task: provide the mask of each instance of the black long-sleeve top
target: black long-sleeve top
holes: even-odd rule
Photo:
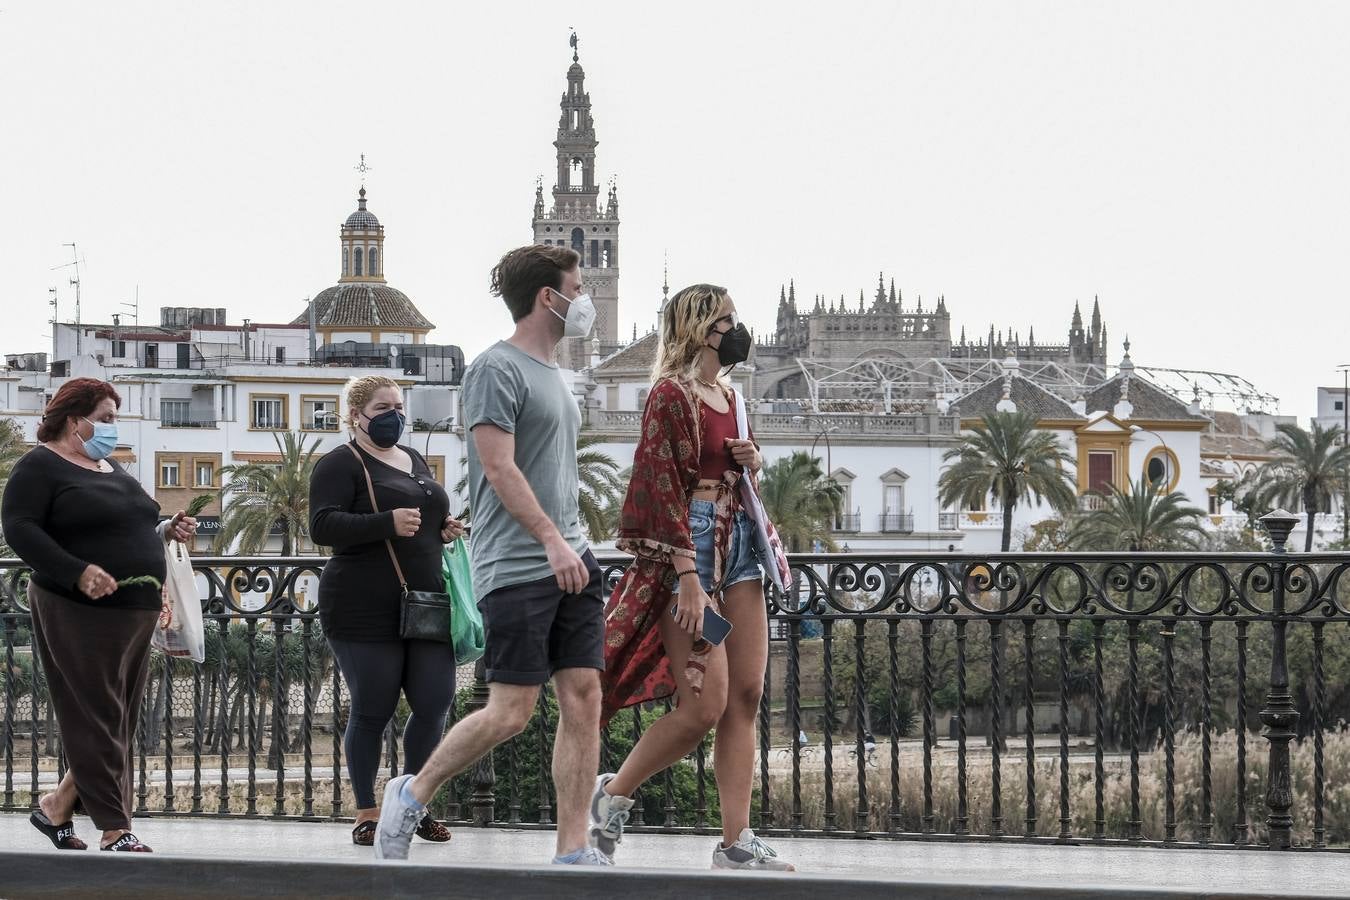
[[[413,460],[412,474],[400,471],[359,448],[374,485],[380,513],[373,512],[360,463],[345,446],[330,450],[315,466],[310,485],[310,533],[314,543],[332,548],[332,555],[321,576],[319,587],[320,620],[327,635],[341,639],[360,641],[398,640],[399,635],[401,588],[383,540],[391,539],[410,590],[443,591],[441,574],[442,544],[440,532],[449,510],[448,494],[435,480],[423,456],[411,447],[401,447]],[[395,536],[392,510],[399,508],[418,508],[421,512],[421,527],[416,535],[407,539]]]
[[[0,503],[0,518],[5,540],[32,570],[33,581],[47,590],[81,604],[132,609],[160,609],[161,591],[149,585],[124,586],[105,598],[93,600],[79,590],[77,581],[89,564],[96,564],[118,580],[136,576],[151,575],[162,583],[166,576],[165,544],[157,529],[160,507],[135,478],[110,459],[111,472],[99,472],[76,465],[41,445],[30,450],[14,466]]]

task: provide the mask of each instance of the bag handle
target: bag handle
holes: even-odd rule
[[[372,480],[368,469],[363,458],[353,442],[346,445],[356,458],[362,469],[372,508],[375,513],[381,512],[377,503]],[[404,595],[408,594],[408,586],[395,552],[391,541],[386,538],[384,542],[399,581]]]

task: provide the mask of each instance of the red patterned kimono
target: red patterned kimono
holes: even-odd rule
[[[654,386],[647,401],[627,495],[622,510],[617,548],[636,557],[620,579],[606,607],[605,672],[603,681],[602,722],[607,722],[621,708],[674,695],[676,686],[657,623],[659,615],[668,614],[674,604],[675,558],[683,557],[693,564],[696,554],[688,523],[690,496],[698,484],[702,426],[702,409],[687,386],[666,378]],[[732,532],[731,527],[738,502],[734,486],[740,474],[729,471],[718,490],[714,530],[714,583],[720,583]],[[699,644],[690,655],[684,672],[696,692],[701,687],[709,645]]]

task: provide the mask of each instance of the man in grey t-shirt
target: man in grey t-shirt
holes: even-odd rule
[[[579,525],[576,441],[581,422],[578,408],[552,357],[563,337],[587,337],[595,320],[594,306],[582,290],[578,254],[561,246],[531,245],[508,252],[493,270],[492,290],[503,298],[516,324],[514,333],[482,354],[465,373],[463,406],[469,435],[469,480],[473,526],[474,581],[486,632],[484,663],[491,688],[487,707],[462,719],[447,733],[419,773],[392,779],[386,789],[374,847],[377,859],[404,859],[427,804],[443,784],[498,745],[523,731],[533,714],[541,686],[552,678],[560,707],[554,754],[557,820],[556,864],[613,865],[588,839],[588,810],[599,763],[600,673],[603,669],[604,605],[600,570]]]
[[[563,540],[578,555],[589,547],[580,527],[576,444],[581,422],[580,409],[555,364],[541,361],[508,341],[500,341],[479,356],[467,370],[464,381],[463,404],[466,427],[476,436],[468,445],[470,507],[473,512],[473,561],[476,596],[487,597],[496,589],[541,580],[553,572],[545,546],[507,509],[487,474],[491,461],[480,456],[479,440],[489,427],[514,436],[514,461],[546,517],[555,525]]]

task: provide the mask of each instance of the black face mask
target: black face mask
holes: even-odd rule
[[[717,351],[719,363],[722,367],[727,368],[746,361],[749,355],[752,343],[751,335],[744,324],[740,323],[722,334],[721,341]]]
[[[404,430],[406,420],[403,414],[397,410],[391,409],[372,418],[368,418],[367,434],[376,445],[382,448],[389,448],[394,446],[398,441]]]

